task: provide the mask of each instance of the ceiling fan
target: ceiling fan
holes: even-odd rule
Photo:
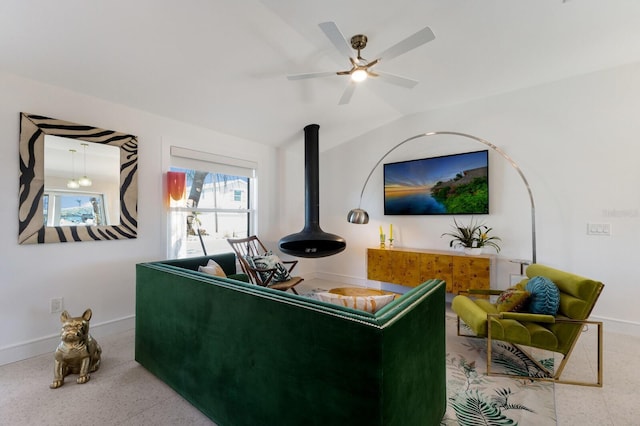
[[[318,25],[340,53],[348,58],[351,65],[350,69],[336,72],[330,71],[287,75],[288,80],[295,80],[330,76],[335,75],[350,75],[350,81],[339,101],[340,105],[347,104],[350,100],[358,83],[370,77],[378,77],[386,82],[407,88],[413,88],[419,81],[371,69],[381,62],[390,60],[435,39],[435,36],[429,27],[424,28],[385,50],[376,56],[374,60],[369,61],[361,56],[361,52],[367,45],[367,36],[362,34],[353,35],[348,43],[339,29],[334,22],[325,22]],[[354,49],[357,53],[354,58]]]

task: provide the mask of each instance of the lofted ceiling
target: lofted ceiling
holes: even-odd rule
[[[322,151],[405,115],[421,112],[640,60],[640,1],[634,0],[394,0],[305,1],[301,0],[57,0],[3,0],[0,9],[0,71],[16,74],[192,124],[278,147],[302,140],[302,127],[312,122],[320,125]],[[404,89],[372,78],[359,85],[349,105],[337,105],[349,77],[337,76],[309,80],[287,81],[286,74],[349,69],[348,60],[339,54],[317,25],[326,21],[334,21],[347,39],[361,32],[370,40],[363,56],[370,57],[428,25],[437,39],[388,62],[380,62],[377,69],[421,81],[414,89]]]

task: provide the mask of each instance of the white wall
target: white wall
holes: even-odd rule
[[[263,145],[171,120],[73,92],[0,73],[0,193],[5,197],[0,219],[7,229],[0,241],[0,364],[54,350],[59,326],[57,314],[49,314],[49,299],[64,296],[66,309],[77,315],[90,306],[94,312],[92,326],[96,335],[132,326],[135,307],[135,263],[165,258],[166,215],[163,209],[162,179],[168,165],[168,145],[173,144],[259,162],[259,234],[273,248],[280,237],[300,230],[304,223],[304,136],[300,128],[300,142],[276,150]],[[393,223],[398,246],[446,249],[449,241],[439,236],[450,227],[450,217],[394,217],[382,215],[382,169],[378,166],[365,192],[362,206],[370,212],[371,222],[367,225],[348,225],[345,214],[357,204],[362,185],[372,166],[387,150],[407,137],[430,131],[459,131],[485,138],[505,151],[518,163],[532,186],[537,208],[538,261],[604,281],[606,287],[593,315],[607,320],[607,329],[640,334],[640,314],[634,305],[640,298],[640,289],[635,282],[635,246],[640,236],[640,169],[636,163],[640,154],[638,113],[640,106],[640,63],[621,67],[443,109],[410,116],[374,130],[343,145],[320,153],[320,222],[324,230],[347,238],[347,249],[342,254],[317,260],[302,259],[298,271],[308,278],[316,276],[366,285],[366,248],[377,245],[378,226]],[[35,245],[17,245],[19,111],[24,111],[139,135],[139,238],[135,240]],[[491,153],[491,215],[484,218],[503,239],[504,258],[531,258],[529,201],[523,185],[515,171],[497,154]],[[384,161],[394,161],[484,148],[481,144],[448,137],[418,139],[397,149]],[[586,222],[609,223],[612,227],[612,237],[586,236]],[[507,262],[499,262],[501,281],[518,267]],[[319,122],[321,151],[323,122]]]
[[[378,167],[366,189],[362,206],[370,212],[371,222],[367,225],[351,225],[346,222],[346,212],[357,206],[360,190],[369,171],[380,157],[393,146],[408,137],[429,131],[455,131],[467,133],[486,139],[505,151],[522,169],[532,188],[536,204],[538,262],[604,281],[605,288],[593,315],[606,320],[608,329],[640,334],[640,312],[636,306],[640,296],[640,288],[637,284],[636,246],[640,236],[640,168],[637,163],[640,156],[640,121],[637,117],[640,106],[640,64],[636,63],[444,109],[406,117],[323,153],[320,159],[321,177],[321,223],[326,231],[339,234],[347,239],[347,250],[341,254],[317,261],[317,272],[324,278],[366,284],[366,248],[378,245],[378,226],[393,223],[398,245],[408,247],[448,249],[448,240],[439,236],[447,231],[452,221],[450,217],[412,217],[384,216],[382,210],[382,167]],[[490,215],[482,217],[504,241],[501,255],[507,258],[531,258],[531,226],[529,201],[523,184],[513,168],[496,153],[490,155]],[[392,153],[384,162],[404,160],[452,152],[483,149],[483,145],[449,137],[434,137],[409,142]],[[586,235],[587,222],[611,224],[611,237]],[[518,266],[503,261],[498,269],[501,284]]]
[[[91,97],[9,75],[0,74],[0,175],[0,193],[3,197],[3,206],[0,210],[0,222],[6,227],[0,242],[0,364],[55,350],[59,330],[59,314],[49,314],[49,300],[56,297],[64,297],[65,308],[73,315],[78,315],[90,307],[94,314],[92,321],[93,334],[97,336],[119,329],[132,327],[135,310],[135,263],[165,258],[166,214],[163,208],[163,173],[168,169],[169,143],[178,143],[185,147],[259,162],[259,230],[268,240],[278,240],[278,205],[268,193],[277,185],[276,174],[277,151],[262,144],[241,139],[167,119]],[[137,135],[139,139],[139,159],[138,238],[134,240],[31,245],[18,245],[18,149],[20,112],[27,112]]]

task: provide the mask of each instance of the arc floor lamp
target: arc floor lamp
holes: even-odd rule
[[[373,173],[379,164],[393,151],[406,143],[419,138],[443,135],[457,136],[473,140],[482,144],[490,148],[502,156],[516,171],[525,185],[529,197],[531,208],[531,228],[532,250],[532,263],[536,263],[536,240],[535,217],[535,204],[532,192],[529,184],[520,167],[516,164],[514,160],[498,147],[486,140],[475,136],[459,132],[445,131],[438,131],[419,134],[408,138],[400,142],[385,153],[378,161],[371,170],[364,183],[360,196],[358,208],[350,210],[347,217],[348,222],[356,224],[365,224],[369,222],[369,215],[361,206],[363,195],[366,187]]]

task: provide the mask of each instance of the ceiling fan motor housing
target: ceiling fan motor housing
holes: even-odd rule
[[[365,48],[368,40],[366,36],[361,34],[357,34],[352,37],[350,41],[351,43],[352,48],[359,51],[360,50]]]

